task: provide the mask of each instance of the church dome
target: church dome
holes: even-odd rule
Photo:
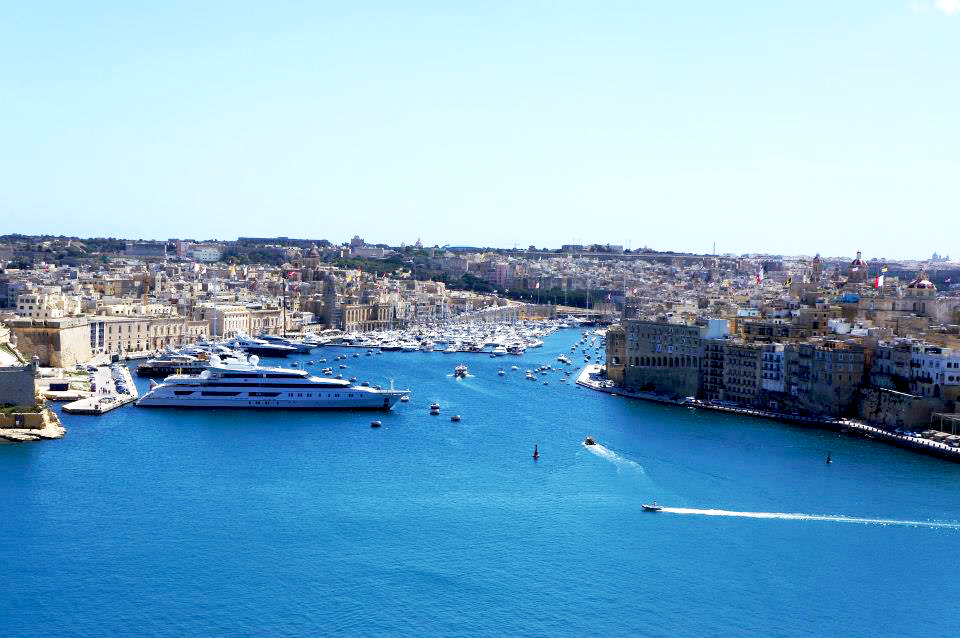
[[[931,289],[936,290],[936,286],[928,279],[927,273],[921,272],[907,287],[911,289]]]

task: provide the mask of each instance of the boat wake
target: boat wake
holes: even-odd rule
[[[818,521],[867,524],[872,525],[889,525],[938,528],[960,529],[960,523],[921,521],[854,517],[834,515],[823,515],[792,513],[755,512],[745,512],[714,509],[704,509],[663,507],[661,512],[666,513],[709,516],[714,516],[767,519]]]
[[[631,469],[645,475],[645,469],[637,463],[621,456],[612,450],[599,444],[588,445],[585,443],[581,443],[585,448],[593,454],[601,458],[608,460],[620,469],[625,468]]]

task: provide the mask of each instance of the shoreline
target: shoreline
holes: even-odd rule
[[[901,435],[852,419],[827,417],[823,418],[801,416],[749,408],[719,405],[692,398],[676,399],[650,392],[633,392],[625,390],[606,381],[599,381],[592,378],[600,372],[602,366],[595,364],[585,366],[577,378],[576,385],[611,395],[685,407],[707,410],[723,413],[767,419],[794,425],[813,427],[845,433],[851,433],[867,440],[879,441],[905,449],[947,460],[960,463],[960,449],[937,442],[926,439]]]
[[[6,427],[0,428],[0,444],[25,443],[43,440],[51,440],[60,439],[65,436],[66,430],[56,413],[47,407],[40,412],[43,423],[43,428],[12,428]]]

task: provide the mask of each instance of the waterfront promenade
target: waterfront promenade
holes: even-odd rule
[[[817,427],[855,435],[870,440],[877,440],[903,448],[960,463],[960,448],[921,437],[900,434],[872,426],[859,420],[827,417],[810,417],[721,404],[700,400],[690,397],[683,398],[671,397],[648,392],[632,392],[618,387],[602,376],[602,365],[593,364],[584,367],[576,381],[577,385],[607,394],[732,414],[770,419],[798,425]]]

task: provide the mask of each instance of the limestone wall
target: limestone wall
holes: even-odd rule
[[[78,363],[84,363],[91,358],[89,325],[85,319],[73,321],[66,320],[43,322],[15,321],[11,327],[17,338],[17,349],[29,358],[38,357],[41,366],[56,367],[71,367]]]
[[[33,405],[35,401],[35,368],[32,364],[27,366],[0,367],[0,405]]]
[[[46,424],[43,412],[35,413],[7,414],[0,414],[0,428],[5,429],[43,429]]]
[[[860,389],[859,416],[870,423],[880,426],[892,428],[900,427],[907,428],[916,428],[929,425],[931,414],[942,409],[943,401],[929,397],[923,397],[882,388],[868,387]]]

